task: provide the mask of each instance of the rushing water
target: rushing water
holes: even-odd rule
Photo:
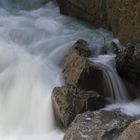
[[[126,90],[124,85],[121,79],[118,75],[116,71],[115,62],[115,56],[117,55],[111,54],[109,55],[100,55],[96,57],[91,58],[91,61],[97,65],[104,73],[104,78],[106,82],[108,85],[109,90],[110,92],[110,96],[111,100],[115,103],[115,102],[118,103],[118,102],[121,103],[128,102],[128,95],[127,90]]]
[[[55,140],[53,139],[62,140],[63,134],[57,128],[55,125],[52,111],[51,102],[51,94],[53,87],[62,85],[60,74],[60,69],[58,68],[58,64],[60,60],[69,47],[73,43],[78,39],[83,38],[83,39],[92,40],[93,44],[98,46],[102,45],[104,40],[103,40],[102,36],[106,37],[106,41],[112,40],[112,34],[105,31],[106,30],[100,29],[96,30],[84,25],[84,23],[80,23],[70,18],[67,18],[59,14],[59,11],[57,6],[51,2],[44,6],[41,6],[40,0],[0,0],[0,139],[3,140]]]
[[[106,42],[111,41],[113,37],[111,33],[101,29],[94,29],[89,26],[69,18],[60,15],[58,7],[55,3],[51,2],[43,6],[44,0],[0,0],[0,140],[62,140],[63,134],[57,127],[55,124],[51,103],[51,93],[54,87],[62,85],[60,70],[58,64],[61,59],[70,46],[77,40],[83,38],[90,42],[90,47],[98,47],[104,45],[104,37]],[[108,62],[112,61],[113,56],[100,56],[92,59],[96,64],[100,64],[106,72],[106,76],[110,79],[110,86],[112,89],[113,96],[116,96],[117,102],[125,98],[121,96],[125,91],[113,67]],[[132,109],[138,110],[136,102],[129,104],[131,111],[128,107],[128,105],[124,104],[122,110],[128,114],[133,114],[135,115]],[[107,107],[108,110],[112,110],[113,108],[122,107],[122,105],[118,104]]]

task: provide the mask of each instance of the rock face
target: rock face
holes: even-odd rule
[[[118,71],[122,77],[123,77],[135,85],[138,86],[140,85],[140,43],[133,43],[135,44],[130,44],[122,51],[117,55],[116,60],[116,66]]]
[[[135,41],[139,41],[140,39],[140,5],[140,1],[138,0],[107,0],[107,7],[108,19],[111,25],[113,33],[118,37],[123,44],[127,44],[128,42]]]
[[[130,124],[119,137],[117,140],[140,140],[140,120],[139,120],[137,121],[136,121]]]
[[[77,18],[82,19],[89,22],[94,25],[100,27],[98,26],[108,27],[109,29],[109,25],[107,20],[106,5],[104,0],[57,0],[60,6],[60,10],[62,14],[73,16]]]
[[[116,139],[120,134],[128,125],[131,122],[131,118],[129,118],[125,116],[120,115],[117,113],[110,112],[106,111],[98,111],[94,112],[88,112],[78,115],[73,122],[66,132],[65,137],[64,135],[64,140],[116,140]]]
[[[115,36],[119,38],[121,42],[125,45],[129,42],[134,41],[139,41],[140,39],[140,13],[140,1],[138,0],[91,0],[57,0],[60,6],[60,9],[61,13],[68,15],[74,16],[74,17],[82,19],[82,20],[90,22],[93,25],[99,27],[104,27],[108,29],[111,28]]]
[[[64,86],[60,87],[57,87],[53,90],[52,99],[53,106],[56,118],[64,127],[68,127],[68,126],[73,120],[77,114],[90,110],[92,110],[90,111],[96,110],[102,107],[104,107],[105,103],[106,103],[103,97],[100,96],[100,95],[93,91],[83,91],[75,87],[71,86]]]

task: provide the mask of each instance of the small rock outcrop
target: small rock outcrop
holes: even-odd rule
[[[64,140],[116,140],[116,139],[121,133],[129,124],[132,120],[133,119],[126,116],[124,116],[118,113],[105,111],[96,111],[94,112],[86,112],[82,114],[79,114],[75,119],[66,132],[65,137],[64,135]]]
[[[56,118],[61,125],[65,127],[68,127],[69,125],[73,120],[77,114],[87,111],[91,111],[96,110],[100,108],[105,106],[106,102],[104,98],[102,97],[97,93],[93,91],[84,91],[72,86],[61,86],[63,87],[58,87],[54,88],[52,96],[52,100],[54,111]]]
[[[136,121],[135,121],[130,124],[123,132],[119,137],[117,140],[140,140],[140,120]]]

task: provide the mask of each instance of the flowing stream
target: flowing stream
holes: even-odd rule
[[[111,33],[101,29],[96,29],[67,17],[60,15],[58,7],[55,2],[50,2],[43,6],[44,0],[0,0],[0,140],[62,140],[63,134],[57,127],[55,124],[51,103],[51,93],[54,87],[62,85],[63,83],[60,76],[60,69],[57,65],[70,46],[78,39],[85,39],[95,46],[102,46],[104,43],[103,35],[106,39],[106,42],[111,41],[113,37]],[[119,89],[118,84],[116,89]]]
[[[60,86],[62,83],[60,75],[60,69],[58,68],[58,64],[60,60],[71,45],[77,40],[82,38],[84,39],[91,40],[100,46],[103,44],[103,39],[101,35],[105,36],[106,40],[108,41],[112,39],[112,34],[102,29],[96,30],[92,28],[70,18],[65,17],[59,14],[59,10],[55,2],[50,2],[46,5],[41,6],[43,1],[37,0],[0,0],[0,140],[51,140],[58,139],[62,140],[63,133],[59,131],[55,125],[53,115],[51,103],[51,92],[55,86]]]

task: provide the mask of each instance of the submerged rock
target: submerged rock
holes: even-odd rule
[[[84,91],[72,86],[65,86],[61,87],[57,87],[53,90],[52,99],[53,106],[55,115],[57,120],[65,127],[67,127],[73,120],[77,114],[90,110],[96,110],[100,108],[105,106],[106,102],[104,98],[99,95],[99,94],[94,91]]]
[[[140,120],[136,121],[135,121],[130,124],[123,132],[119,137],[117,140],[140,140]]]
[[[102,111],[97,111],[95,112],[88,112],[81,114],[78,115],[70,126],[66,132],[65,137],[64,135],[64,140],[116,140],[116,139],[120,134],[128,125],[132,120],[133,119],[114,112]]]

